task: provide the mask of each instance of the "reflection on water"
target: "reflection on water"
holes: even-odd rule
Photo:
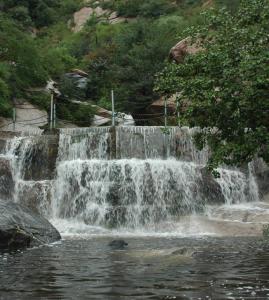
[[[91,239],[69,239],[54,245],[10,254],[4,253],[0,254],[0,299],[107,299],[111,300],[128,299],[269,299],[269,245],[256,238],[164,238],[130,237],[125,239],[129,244],[125,250],[112,250],[108,245],[112,237],[95,237]]]

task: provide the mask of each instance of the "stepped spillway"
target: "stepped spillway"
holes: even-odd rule
[[[117,228],[121,230],[158,231],[169,223],[173,228],[188,215],[206,214],[208,206],[230,206],[235,204],[239,205],[259,201],[259,195],[258,190],[251,166],[244,171],[233,169],[223,168],[219,169],[220,178],[214,179],[206,170],[205,166],[209,156],[208,149],[198,150],[194,147],[193,136],[198,129],[172,127],[165,134],[161,127],[121,127],[115,128],[105,127],[103,128],[88,128],[60,129],[59,137],[43,136],[34,136],[18,137],[8,140],[2,154],[2,159],[9,162],[13,174],[14,188],[12,196],[14,201],[21,202],[37,210],[42,214],[52,219],[56,226],[72,231],[79,224],[79,231],[85,225],[85,230],[89,230],[89,226],[96,228]],[[55,159],[55,169],[47,162]],[[57,148],[57,155],[50,157]]]

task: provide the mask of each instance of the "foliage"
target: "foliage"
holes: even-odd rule
[[[1,15],[0,16],[0,79],[4,82],[3,86],[7,89],[10,96],[18,96],[21,94],[22,90],[40,84],[44,84],[47,77],[46,71],[42,66],[41,59],[36,48],[33,40],[29,35],[22,32],[16,24],[12,20],[8,19]],[[6,99],[8,98],[6,97],[1,96]]]
[[[63,0],[65,1],[57,0],[24,0],[20,1],[14,0],[0,0],[0,7],[2,11],[6,13],[14,19],[20,22],[25,26],[30,26],[30,25],[38,27],[47,26],[52,24],[56,22],[59,18],[59,16],[68,16],[72,13],[78,8],[80,4],[80,0]]]
[[[155,74],[163,68],[169,49],[177,42],[176,33],[179,28],[187,26],[185,21],[180,18],[167,18],[166,16],[165,20],[142,20],[128,24],[117,26],[111,32],[111,26],[105,25],[98,25],[96,29],[96,37],[97,43],[93,40],[89,55],[86,55],[83,62],[83,66],[89,74],[89,81],[87,94],[88,98],[97,101],[109,97],[111,87],[115,90],[116,100],[116,109],[127,112],[140,111],[153,101],[159,97],[153,90]]]
[[[150,0],[146,1],[138,0],[128,0],[126,1],[119,1],[116,5],[116,10],[118,11],[119,15],[123,15],[129,17],[143,16],[146,17],[158,17],[158,16],[166,14],[172,11],[173,7],[171,3],[171,1],[165,0]]]
[[[57,104],[57,117],[60,119],[69,121],[76,124],[81,127],[86,127],[90,125],[95,111],[93,107],[91,105],[79,104],[74,103],[66,101],[63,99],[64,100],[58,103]]]
[[[76,65],[76,59],[70,55],[69,50],[64,47],[55,47],[57,48],[52,48],[48,50],[45,57],[44,58],[44,67],[48,73],[49,74],[54,78],[59,78],[59,76],[72,68]]]
[[[50,95],[46,92],[41,92],[37,91],[39,92],[28,92],[25,96],[25,98],[31,102],[33,104],[47,111],[49,111],[50,107]]]
[[[5,117],[10,117],[12,113],[11,106],[8,100],[9,98],[9,90],[7,85],[1,78],[0,80],[0,107],[1,115]]]
[[[209,165],[211,169],[222,163],[239,165],[252,159],[256,156],[263,157],[268,163],[269,159],[269,121],[268,117],[269,107],[269,6],[268,0],[257,0],[247,1],[243,0],[238,11],[232,14],[227,9],[213,10],[205,13],[203,26],[193,28],[187,32],[203,50],[195,55],[187,56],[184,63],[179,65],[169,64],[159,75],[156,86],[157,91],[171,94],[180,91],[182,95],[182,115],[185,121],[191,126],[199,126],[204,129],[197,139],[201,147],[207,142],[210,146],[213,152]]]
[[[137,0],[116,0],[95,2],[91,1],[87,5],[101,6],[117,11],[119,15],[132,18],[120,24],[110,24],[103,18],[92,17],[81,32],[75,33],[70,30],[72,23],[72,14],[83,5],[84,0],[0,0],[0,98],[1,104],[0,115],[7,115],[11,113],[12,102],[14,97],[23,97],[42,108],[47,109],[49,104],[49,96],[41,92],[28,92],[44,86],[47,79],[51,78],[60,83],[65,99],[60,99],[63,103],[59,111],[62,118],[66,118],[71,121],[78,121],[82,118],[87,123],[94,112],[84,105],[80,107],[68,103],[66,98],[85,101],[110,109],[110,90],[114,88],[116,99],[116,110],[134,113],[142,113],[147,106],[160,96],[153,90],[155,74],[163,68],[170,48],[181,38],[183,30],[189,26],[200,22],[200,16],[196,13],[201,10],[202,0],[151,0],[147,1]],[[87,88],[86,92],[75,89],[64,80],[64,74],[69,72],[74,68],[81,68],[89,73]],[[222,3],[230,0],[217,0]]]

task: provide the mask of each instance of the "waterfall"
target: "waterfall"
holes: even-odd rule
[[[200,164],[206,164],[209,154],[207,147],[201,151],[197,150],[194,144],[194,139],[193,141],[194,134],[198,132],[198,128],[181,127],[169,127],[166,132],[163,127],[151,126],[153,127],[136,126],[138,127],[120,127],[116,129],[117,149],[117,159],[128,158],[151,159],[160,159],[173,157],[181,160],[193,162]]]
[[[195,148],[193,138],[198,129],[182,128],[173,127],[164,133],[161,127],[119,127],[114,130],[110,128],[63,129],[60,133],[59,152],[57,163],[57,174],[54,184],[52,210],[54,219],[67,220],[95,226],[131,228],[153,228],[161,222],[178,222],[183,215],[203,212],[208,204],[227,205],[242,203],[254,200],[250,193],[251,182],[247,173],[234,169],[219,168],[220,178],[215,179],[206,172],[205,167],[209,154],[207,148],[200,151]]]
[[[207,148],[200,151],[195,148],[193,138],[199,129],[183,127],[173,127],[166,131],[159,127],[102,127],[100,128],[83,128],[61,129],[58,136],[49,135],[37,136],[21,136],[8,139],[1,155],[1,159],[9,162],[15,187],[11,188],[12,196],[4,190],[3,194],[17,202],[23,203],[49,218],[59,227],[74,226],[78,223],[83,226],[92,226],[100,228],[120,228],[130,230],[137,229],[146,230],[160,230],[163,224],[177,224],[184,216],[205,213],[209,204],[214,206],[240,204],[258,200],[259,195],[252,165],[245,171],[232,168],[218,168],[220,178],[214,178],[207,172],[205,167],[210,153]],[[56,148],[55,165],[51,164],[51,154]]]
[[[81,160],[98,158],[101,159],[109,159],[110,157],[109,148],[111,141],[110,127],[95,127],[91,128],[79,128],[61,129],[60,134],[58,156],[59,161],[66,160],[70,160],[83,159]]]
[[[12,183],[9,189],[12,189],[12,195],[10,195],[13,201],[21,203],[46,216],[50,210],[49,202],[51,197],[52,182],[49,180],[30,180],[27,174],[31,167],[31,163],[33,159],[33,153],[35,150],[35,146],[39,144],[40,139],[42,139],[41,135],[36,132],[34,134],[25,132],[10,139],[6,139],[4,148],[2,150],[0,156],[0,160],[8,162]]]

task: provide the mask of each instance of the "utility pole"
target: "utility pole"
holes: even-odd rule
[[[114,90],[111,90],[111,95],[112,109],[112,125],[114,128],[115,124],[115,114],[114,99]]]
[[[53,122],[54,120],[53,126],[55,130],[56,127],[56,103],[54,103],[54,119]]]
[[[15,133],[16,127],[16,107],[14,104],[13,109],[13,130]]]
[[[51,91],[51,99],[50,114],[50,130],[52,130],[53,126],[53,116],[54,100],[54,94],[52,89]]]

